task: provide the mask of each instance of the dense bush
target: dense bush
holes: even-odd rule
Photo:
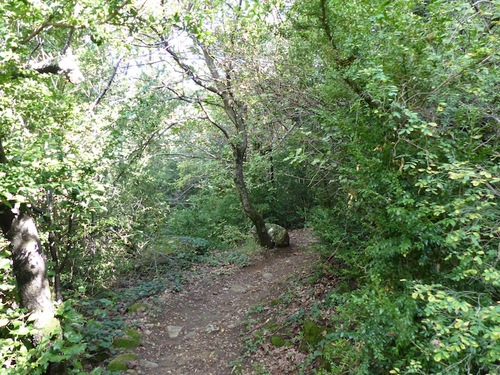
[[[356,290],[343,294],[334,293],[338,314],[332,320],[346,328],[347,341],[339,335],[333,343],[335,349],[341,339],[344,355],[330,349],[332,367],[359,355],[354,373],[430,373],[454,374],[497,372],[500,349],[498,342],[498,300],[499,296],[498,249],[499,243],[498,172],[498,107],[494,104],[498,82],[498,55],[493,53],[498,35],[487,37],[491,30],[485,29],[481,14],[492,16],[490,5],[478,10],[466,2],[432,2],[421,5],[426,12],[417,12],[410,3],[397,1],[387,8],[376,2],[362,9],[370,16],[359,18],[361,6],[353,3],[348,8],[321,0],[319,4],[298,6],[297,29],[312,40],[303,25],[315,22],[325,35],[316,40],[319,52],[316,56],[324,62],[318,96],[329,100],[316,115],[321,131],[316,132],[314,147],[305,148],[308,158],[292,157],[306,167],[310,159],[321,158],[329,172],[329,185],[318,185],[318,207],[312,211],[310,222],[326,243],[326,257],[342,263],[341,273],[356,284]],[[337,150],[336,162],[321,157],[331,150]],[[350,103],[350,112],[337,99],[340,94]],[[342,93],[339,84],[350,88],[350,94]]]
[[[248,225],[241,210],[239,200],[233,192],[223,191],[219,193],[215,192],[204,192],[190,198],[188,204],[181,205],[173,209],[166,224],[165,232],[174,235],[196,237],[204,238],[219,244],[233,245],[242,241],[247,236]]]

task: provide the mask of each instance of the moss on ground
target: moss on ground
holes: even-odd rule
[[[309,344],[314,346],[318,344],[322,339],[323,337],[322,333],[324,330],[324,328],[318,325],[314,322],[311,320],[306,320],[303,325],[303,338],[305,342]]]
[[[281,347],[285,346],[286,342],[284,338],[282,336],[276,335],[274,336],[272,336],[270,340],[271,344],[276,347]]]
[[[111,372],[118,372],[127,371],[128,367],[127,365],[129,362],[137,360],[137,355],[133,353],[125,353],[119,355],[112,360],[109,364],[107,370]]]
[[[144,312],[150,309],[150,306],[146,304],[142,303],[135,303],[128,308],[128,312],[131,313]]]
[[[137,347],[140,343],[140,335],[138,331],[131,329],[126,329],[125,332],[126,335],[121,337],[116,337],[113,341],[113,347],[115,348],[126,349],[132,349]]]

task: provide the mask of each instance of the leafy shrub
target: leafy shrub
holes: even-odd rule
[[[3,360],[0,374],[44,374],[49,365],[72,363],[69,373],[77,374],[82,372],[87,344],[83,336],[84,319],[82,315],[77,313],[69,303],[65,303],[58,309],[57,316],[61,323],[61,329],[55,332],[53,337],[47,337],[35,347],[31,344],[31,338],[34,332],[32,324],[27,320],[23,310],[10,309],[8,315],[1,313],[3,327],[0,327],[0,355]]]
[[[308,187],[309,182],[306,176],[307,171],[299,165],[290,164],[286,159],[288,155],[288,148],[294,146],[289,144],[286,148],[278,149],[267,155],[253,154],[250,160],[247,176],[250,193],[252,200],[255,204],[255,208],[260,212],[267,222],[278,223],[288,229],[304,227],[305,222],[305,214],[314,204],[313,191]]]
[[[500,350],[500,344],[499,340],[500,306],[492,300],[490,295],[470,292],[462,293],[446,288],[441,285],[425,285],[417,284],[414,289],[413,297],[417,300],[425,301],[425,308],[423,314],[423,323],[431,334],[431,339],[424,343],[427,355],[436,363],[435,367],[448,374],[477,373],[494,373],[499,370]]]
[[[178,207],[172,211],[168,221],[168,234],[180,236],[198,238],[204,238],[218,244],[233,244],[241,240],[245,237],[238,238],[247,226],[247,222],[242,212],[238,198],[232,193],[223,192],[222,195],[212,195],[205,191],[204,193],[191,198],[190,206]]]
[[[205,255],[209,250],[212,247],[211,242],[203,238],[197,238],[189,237],[183,236],[185,237],[175,237],[170,240],[170,242],[175,249],[177,253],[188,252],[192,252],[198,255]]]

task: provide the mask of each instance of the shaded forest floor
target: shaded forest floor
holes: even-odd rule
[[[174,374],[178,375],[199,374],[212,375],[237,374],[254,374],[259,361],[259,357],[271,351],[267,344],[255,346],[253,358],[242,358],[243,345],[253,333],[271,320],[266,315],[275,301],[279,301],[280,296],[289,291],[293,280],[309,275],[317,259],[317,254],[306,249],[316,241],[313,234],[305,229],[290,232],[291,246],[273,251],[252,261],[251,265],[242,268],[233,266],[205,267],[201,266],[190,278],[185,289],[178,293],[174,293],[167,291],[155,299],[157,306],[151,306],[151,311],[138,312],[131,316],[131,323],[138,327],[142,333],[141,345],[135,351],[139,358],[137,362],[130,365],[129,374]],[[271,373],[282,373],[276,360],[283,348],[272,354],[277,367]],[[259,314],[260,318],[251,319],[252,314]],[[301,360],[300,356],[295,360]]]

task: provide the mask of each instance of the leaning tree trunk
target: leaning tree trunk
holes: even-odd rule
[[[34,219],[22,208],[17,207],[11,208],[4,205],[0,210],[0,223],[4,234],[9,241],[13,262],[13,268],[22,305],[29,311],[36,330],[33,336],[34,344],[38,344],[42,339],[48,337],[59,327],[59,323],[55,316],[55,310],[51,295],[46,269],[46,260],[43,253],[38,233]]]
[[[262,217],[254,208],[250,199],[244,177],[244,157],[245,153],[244,149],[238,148],[237,146],[233,146],[233,156],[234,160],[233,173],[233,179],[244,211],[247,216],[255,226],[260,245],[269,249],[274,246],[265,226],[265,222]]]
[[[244,175],[244,163],[247,146],[247,139],[248,135],[245,123],[246,108],[244,104],[238,101],[235,97],[231,77],[233,71],[230,63],[227,67],[224,76],[221,76],[214,56],[203,43],[197,42],[198,46],[202,51],[204,60],[211,76],[211,83],[207,83],[203,78],[202,80],[189,65],[183,62],[179,56],[169,45],[165,40],[165,49],[173,58],[177,64],[197,86],[215,95],[221,100],[223,108],[228,120],[233,124],[235,133],[233,137],[228,129],[211,118],[203,105],[204,101],[199,99],[195,101],[206,115],[206,119],[216,128],[222,132],[233,152],[233,179],[245,214],[252,222],[255,226],[260,245],[267,248],[273,248],[273,243],[267,231],[263,218],[254,208],[251,202],[246,185]],[[176,94],[180,100],[186,100],[186,97],[182,96]]]

